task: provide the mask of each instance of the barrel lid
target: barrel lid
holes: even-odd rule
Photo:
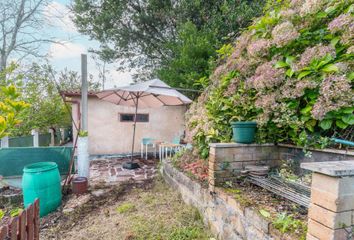
[[[25,166],[23,170],[24,173],[34,173],[48,171],[54,169],[56,169],[58,167],[56,163],[54,162],[37,162],[39,163],[30,164]]]

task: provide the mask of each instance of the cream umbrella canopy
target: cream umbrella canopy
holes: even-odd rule
[[[176,90],[172,88],[165,83],[158,79],[148,81],[128,86],[109,90],[105,90],[101,92],[97,93],[97,97],[102,100],[110,102],[117,105],[130,106],[134,106],[135,108],[134,123],[132,145],[131,154],[131,161],[122,166],[128,169],[133,169],[139,167],[136,163],[133,163],[134,144],[135,140],[136,120],[137,112],[139,107],[146,108],[155,108],[165,106],[174,106],[190,104],[193,101]]]

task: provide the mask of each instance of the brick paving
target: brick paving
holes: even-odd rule
[[[112,159],[101,159],[92,161],[90,167],[90,185],[102,184],[111,185],[118,184],[121,182],[132,181],[142,182],[146,180],[150,179],[157,175],[158,172],[157,167],[158,160],[154,159],[150,160],[136,159],[133,161],[139,163],[140,168],[132,170],[122,168],[122,164],[129,160],[118,158],[114,158]]]

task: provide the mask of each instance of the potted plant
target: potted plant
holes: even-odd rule
[[[233,132],[233,141],[237,143],[253,143],[255,140],[255,136],[257,125],[258,124],[254,121],[233,121],[235,122],[231,122],[231,124]]]
[[[233,133],[233,141],[237,143],[243,143],[247,144],[252,143],[255,141],[255,136],[257,125],[257,124],[254,120],[257,115],[258,111],[258,110],[253,104],[251,100],[250,102],[251,97],[248,98],[243,96],[243,98],[241,99],[247,100],[250,104],[246,107],[239,106],[235,106],[236,110],[234,111],[235,115],[234,116],[231,120],[231,125]]]

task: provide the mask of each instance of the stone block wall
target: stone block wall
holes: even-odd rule
[[[262,240],[281,239],[273,233],[269,222],[259,214],[257,210],[255,210],[251,207],[244,207],[236,200],[221,189],[217,188],[212,192],[206,188],[204,188],[197,182],[192,180],[174,167],[169,163],[163,160],[162,167],[162,174],[165,180],[175,189],[180,192],[183,199],[186,203],[195,206],[201,214],[206,225],[208,225],[217,238],[221,240],[239,240],[243,239],[256,240]]]
[[[228,143],[210,143],[209,164],[209,183],[212,188],[228,181],[233,181],[239,174],[242,169],[247,165],[267,165],[271,167],[279,166],[284,161],[296,160],[298,164],[298,169],[301,173],[300,164],[306,162],[320,162],[335,161],[354,160],[354,152],[350,151],[330,149],[318,150],[310,149],[311,153],[311,156],[305,156],[302,148],[290,145],[286,145],[282,144],[278,145],[270,144],[250,144]]]
[[[307,239],[334,240],[352,240],[354,236],[354,161],[334,161],[330,162],[305,163],[301,166],[314,172],[312,175],[311,196],[311,202],[308,214],[308,226]]]
[[[279,152],[278,147],[272,144],[248,144],[226,143],[214,143],[210,144],[209,163],[209,182],[212,186],[216,186],[227,181],[231,181],[238,176],[241,170],[247,165],[268,165],[272,167],[277,165],[279,162]]]

